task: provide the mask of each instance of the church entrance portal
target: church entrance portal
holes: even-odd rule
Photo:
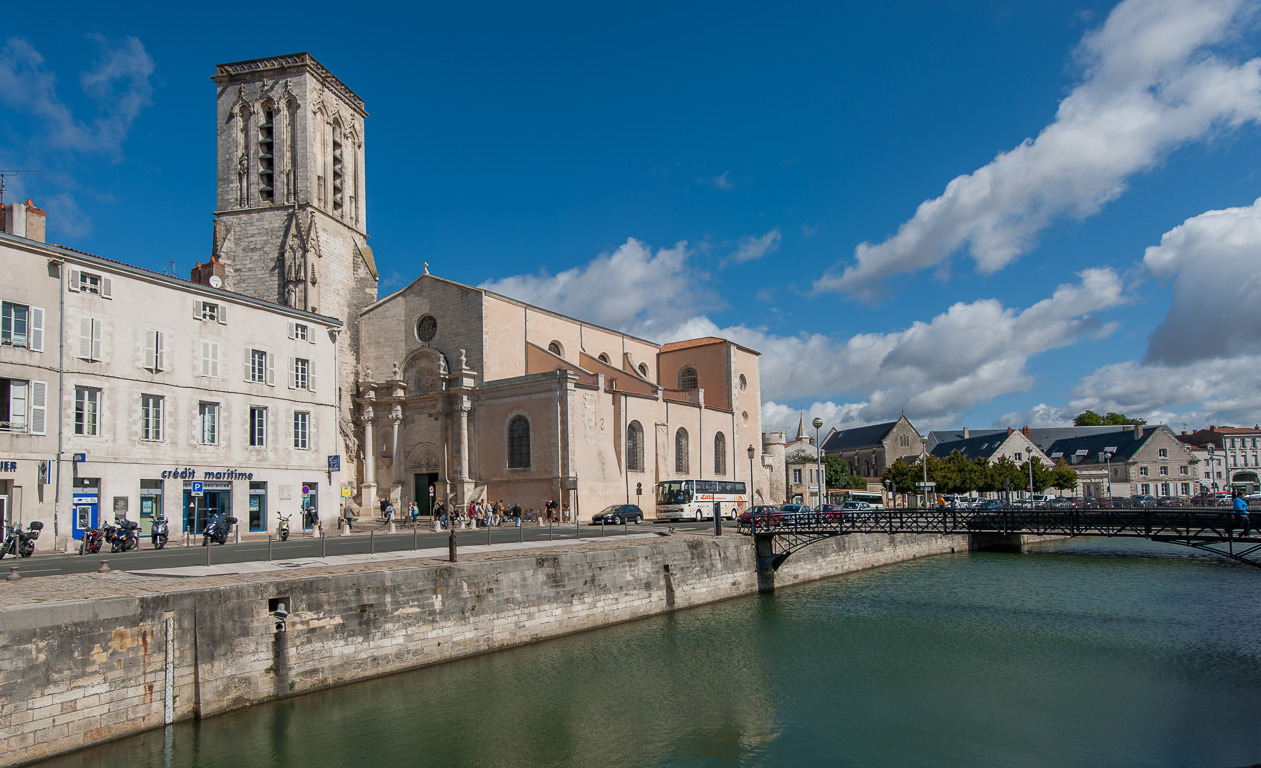
[[[422,515],[431,515],[433,504],[436,496],[430,496],[430,488],[434,487],[436,495],[438,477],[437,473],[415,473],[414,480],[413,499],[416,503]]]

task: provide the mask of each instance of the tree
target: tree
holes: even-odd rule
[[[1114,412],[1109,412],[1103,416],[1092,410],[1086,410],[1074,418],[1074,425],[1078,426],[1131,425],[1143,425],[1147,423],[1144,419],[1125,417],[1125,415]]]
[[[1076,471],[1062,458],[1057,460],[1052,472],[1052,479],[1051,486],[1061,491],[1070,490],[1074,490],[1077,488],[1078,478]]]
[[[823,456],[827,484],[829,489],[865,489],[867,484],[865,479],[851,474],[848,463],[839,456]]]
[[[921,482],[922,476],[918,461],[914,464],[907,463],[903,457],[899,457],[894,463],[887,468],[882,478],[886,485],[891,482],[900,493],[915,493],[916,482]]]
[[[1031,492],[1043,492],[1052,485],[1053,471],[1049,468],[1044,466],[1040,458],[1032,457],[1032,471],[1028,460],[1021,465],[1022,480],[1021,487],[1029,487],[1029,477],[1032,475],[1032,485]]]
[[[808,463],[812,464],[816,462],[816,453],[802,449],[796,449],[785,457],[785,464],[795,464]]]
[[[999,491],[1024,488],[1027,483],[1027,476],[1018,465],[1006,456],[1001,456],[992,466],[993,476],[992,480]]]

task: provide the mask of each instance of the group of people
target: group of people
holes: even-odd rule
[[[470,503],[467,508],[455,507],[448,509],[445,503],[439,500],[434,503],[433,515],[442,529],[462,523],[471,527],[498,527],[506,525],[520,526],[524,522],[544,522],[567,523],[573,520],[568,503],[561,505],[550,499],[545,500],[543,511],[536,513],[533,508],[523,510],[518,502],[508,505],[503,501],[478,500]],[[390,499],[384,498],[380,500],[381,519],[387,523],[395,522],[398,518],[397,510]],[[415,501],[409,503],[404,521],[409,521],[414,525],[418,525],[421,513]],[[348,504],[345,524],[351,525],[351,516]]]

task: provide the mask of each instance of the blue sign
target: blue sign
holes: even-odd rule
[[[340,455],[332,455],[328,457],[328,472],[340,471]]]
[[[87,453],[74,453],[72,457],[73,462],[86,462]]]
[[[192,481],[191,484],[191,493],[194,495],[202,495],[204,491],[204,486],[203,482],[199,481]]]

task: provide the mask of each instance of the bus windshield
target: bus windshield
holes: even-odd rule
[[[670,481],[659,483],[657,491],[657,504],[664,505],[689,503],[693,497],[693,481],[687,480],[685,481]]]

